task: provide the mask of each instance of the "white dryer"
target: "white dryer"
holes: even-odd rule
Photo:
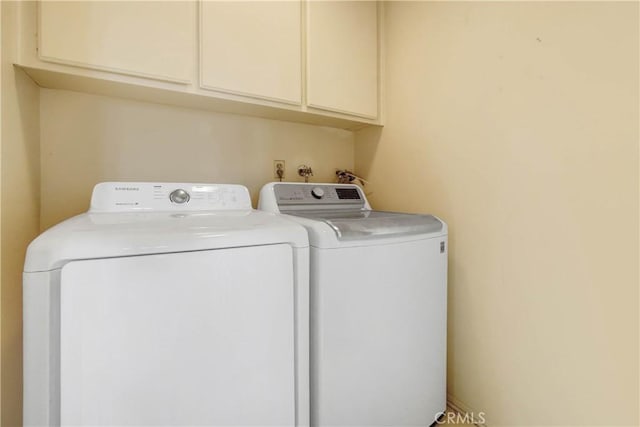
[[[247,188],[235,185],[167,183],[102,183],[95,187],[89,212],[64,221],[43,233],[28,248],[24,272],[24,425],[197,425],[220,426],[243,425],[308,426],[308,242],[305,228],[272,214],[252,210]]]
[[[259,209],[283,214],[306,227],[310,241],[311,403],[311,425],[316,426],[429,426],[446,410],[447,225],[434,216],[372,211],[360,187],[346,184],[269,183],[261,189]]]

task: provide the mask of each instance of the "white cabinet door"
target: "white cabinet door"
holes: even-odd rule
[[[192,80],[195,62],[196,12],[196,3],[191,1],[40,1],[39,55],[41,60],[163,80],[186,83]]]
[[[307,33],[307,104],[312,107],[369,118],[376,118],[378,114],[378,30],[377,3],[373,1],[308,1]]]
[[[290,246],[281,244],[264,246],[70,262],[61,269],[59,354],[60,425],[190,425],[244,426],[256,425],[291,426],[295,424],[295,397],[293,252]]]
[[[201,41],[201,85],[204,88],[300,105],[301,101],[301,6],[300,1],[202,1],[200,33]]]

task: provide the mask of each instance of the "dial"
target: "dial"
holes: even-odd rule
[[[317,199],[321,199],[324,195],[324,191],[323,189],[319,187],[316,187],[312,189],[311,193],[313,197]]]
[[[171,202],[178,204],[182,204],[187,202],[190,200],[190,196],[188,192],[186,190],[182,189],[177,189],[170,193],[169,198]]]

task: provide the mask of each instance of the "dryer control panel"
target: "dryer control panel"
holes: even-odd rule
[[[220,184],[185,183],[116,182],[106,182],[95,185],[92,196],[90,212],[126,212],[155,211],[195,211],[218,210],[251,210],[251,205],[250,195],[246,187],[238,185]]]

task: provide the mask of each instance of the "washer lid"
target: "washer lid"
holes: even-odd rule
[[[290,215],[311,219],[324,222],[332,228],[340,241],[350,241],[397,237],[441,232],[444,224],[438,219],[431,215],[412,214],[369,210],[351,210],[339,209],[337,210],[313,210],[286,212]]]

